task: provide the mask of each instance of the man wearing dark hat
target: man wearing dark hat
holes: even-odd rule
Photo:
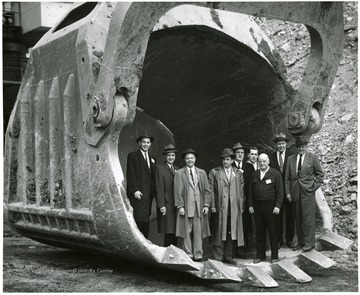
[[[244,245],[246,249],[240,248],[236,251],[239,257],[244,257],[244,250],[248,250],[251,248],[252,234],[253,230],[252,229],[252,217],[248,210],[248,199],[247,201],[249,190],[249,186],[251,175],[255,170],[253,165],[245,161],[244,162],[245,153],[245,149],[239,141],[233,147],[233,151],[235,154],[235,160],[233,163],[233,167],[242,172],[244,181],[244,201],[245,199],[242,217],[243,221]]]
[[[289,140],[283,132],[278,133],[273,140],[274,144],[275,142],[276,151],[270,155],[270,167],[274,168],[280,172],[282,176],[283,183],[285,186],[285,177],[287,161],[288,158],[291,154],[287,147],[287,143]],[[287,199],[284,192],[283,203],[278,218],[278,224],[276,229],[278,230],[278,242],[280,247],[283,243],[283,214],[285,210],[286,226],[286,232],[285,237],[286,241],[286,245],[291,248],[293,247],[294,229],[294,220],[292,208],[292,205]]]
[[[266,232],[268,233],[270,241],[271,251],[271,262],[275,262],[278,261],[278,254],[277,231],[275,230],[277,222],[276,220],[280,211],[283,199],[283,187],[282,178],[280,172],[273,168],[269,167],[269,160],[268,155],[263,153],[259,157],[259,163],[260,169],[255,171],[252,175],[250,184],[249,195],[249,213],[254,214],[256,231],[256,240],[257,256],[253,263],[258,263],[266,259]]]
[[[222,153],[222,165],[211,170],[209,174],[210,195],[212,200],[211,205],[212,209],[210,225],[211,233],[211,240],[213,247],[214,259],[233,264],[237,264],[233,259],[233,255],[236,241],[238,246],[244,246],[242,214],[243,208],[243,190],[244,182],[241,170],[237,170],[232,166],[235,156],[231,148],[225,148]]]
[[[195,261],[202,261],[203,257],[203,253],[202,242],[203,238],[210,236],[210,230],[207,215],[209,211],[210,200],[208,179],[205,171],[196,167],[195,166],[196,159],[199,155],[191,148],[182,153],[182,158],[184,159],[186,166],[178,170],[174,179],[174,189],[175,205],[178,211],[176,229],[176,236],[182,238],[182,249]],[[191,234],[193,237],[193,242],[191,239]]]
[[[164,147],[164,152],[161,154],[165,155],[165,161],[157,166],[156,173],[156,191],[157,211],[158,233],[164,233],[164,246],[166,247],[172,244],[176,246],[177,240],[175,235],[176,215],[176,209],[174,199],[174,177],[178,167],[173,164],[176,158],[176,150],[173,144],[169,144]]]
[[[309,140],[303,136],[296,137],[295,144],[299,153],[290,156],[288,159],[285,178],[285,188],[286,198],[293,203],[293,207],[295,214],[295,220],[298,244],[292,249],[297,250],[303,247],[303,251],[306,252],[312,250],[315,246],[315,209],[316,205],[315,200],[315,191],[320,187],[323,180],[323,172],[317,156],[307,151],[307,147]]]
[[[139,229],[147,239],[149,234],[149,218],[151,211],[152,200],[156,194],[155,180],[156,164],[155,157],[148,152],[154,139],[153,137],[146,135],[141,135],[136,140],[140,148],[136,151],[129,153],[127,159],[127,194],[133,209],[133,213],[135,221]]]

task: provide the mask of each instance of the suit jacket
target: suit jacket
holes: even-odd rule
[[[128,153],[127,162],[127,194],[131,204],[133,208],[134,219],[139,222],[149,222],[149,217],[151,213],[151,206],[152,200],[155,196],[156,192],[155,183],[156,163],[156,159],[153,155],[149,153],[150,170],[140,150]],[[136,191],[140,191],[143,195],[141,200],[135,199],[134,194]]]
[[[196,188],[195,188],[190,175],[186,166],[177,171],[174,178],[174,193],[175,205],[177,208],[184,207],[185,209],[185,214],[186,215],[182,216],[177,213],[176,236],[183,238],[188,234],[186,229],[187,229],[188,216],[189,212],[193,213],[195,209],[193,206],[189,207],[188,197],[191,193],[193,195]],[[204,205],[210,206],[209,184],[207,176],[204,170],[195,167],[195,172],[198,184],[199,194],[198,198],[199,202],[196,206],[202,223],[202,237],[204,238],[210,235],[210,230],[207,216],[203,216],[202,212]]]
[[[157,214],[158,229],[159,233],[175,233],[176,211],[175,203],[174,198],[174,180],[175,172],[172,171],[166,162],[159,164],[156,168],[156,200],[158,209]],[[166,215],[162,215],[159,209],[162,207],[166,207]],[[175,171],[177,171],[179,167],[174,166]]]
[[[265,174],[262,180],[260,178],[260,169],[255,171],[252,175],[250,184],[249,193],[249,207],[253,207],[254,201],[267,201],[271,200],[274,201],[274,207],[281,208],[283,199],[283,187],[282,178],[280,172],[270,167],[268,171]]]
[[[216,208],[216,213],[211,213],[211,221],[210,225],[211,231],[211,240],[213,245],[221,246],[221,243],[227,239],[227,230],[228,212],[231,216],[231,225],[230,227],[232,240],[237,240],[237,245],[240,246],[244,245],[242,215],[242,211],[244,207],[243,200],[244,190],[243,192],[244,180],[241,171],[233,167],[232,166],[230,182],[227,178],[224,168],[222,166],[214,168],[210,171],[209,176],[210,194],[212,201],[212,207]],[[229,198],[230,200],[230,208],[229,205]]]
[[[315,191],[320,187],[323,180],[323,172],[319,161],[316,155],[306,151],[302,167],[302,169],[299,176],[296,170],[297,162],[297,154],[291,155],[288,159],[286,171],[285,182],[285,193],[291,195],[293,201],[299,201],[300,191],[300,186],[304,193],[300,196],[304,198],[310,197],[315,195]]]
[[[247,162],[243,161],[242,166],[242,170],[244,171],[241,171],[243,175],[244,181],[244,198],[247,198],[249,193],[249,187],[251,176],[252,174],[255,170],[253,165]],[[238,170],[235,162],[234,160],[233,167],[235,167],[237,171]],[[246,202],[247,204],[247,201]]]

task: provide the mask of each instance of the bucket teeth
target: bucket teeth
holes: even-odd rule
[[[269,288],[274,287],[278,287],[278,283],[266,272],[261,268],[256,266],[248,266],[242,271],[242,275],[241,280],[242,278],[243,282],[249,285],[257,287],[264,287]]]
[[[300,265],[301,268],[306,267],[310,267],[324,269],[329,268],[335,265],[337,263],[331,259],[322,254],[315,250],[311,250],[311,251],[302,253],[298,256]]]
[[[324,249],[331,250],[344,250],[351,246],[354,242],[336,233],[329,231],[326,232],[326,233],[318,238],[318,240],[324,248]]]
[[[184,251],[172,245],[170,245],[170,246],[166,248],[166,251],[161,262],[161,264],[167,267],[168,268],[175,270],[184,271],[193,270],[197,270],[199,271],[200,269]]]
[[[274,279],[276,279],[293,282],[302,283],[307,283],[312,281],[312,278],[290,261],[286,259],[272,265],[272,275]]]
[[[212,260],[208,259],[210,260],[204,262],[203,264],[204,266],[202,276],[203,279],[216,280],[228,281],[241,283],[242,281],[231,269],[221,262],[216,260]]]

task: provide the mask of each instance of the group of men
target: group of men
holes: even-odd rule
[[[256,240],[256,257],[254,264],[266,260],[266,250],[267,234],[270,241],[272,263],[278,261],[278,249],[283,243],[295,250],[309,251],[315,247],[315,192],[321,185],[323,174],[318,158],[307,150],[308,140],[301,135],[294,140],[298,151],[291,156],[287,147],[288,139],[284,133],[279,133],[273,140],[277,150],[269,156],[265,153],[258,154],[257,147],[249,147],[248,161],[245,161],[245,148],[238,142],[232,148],[225,148],[220,156],[221,166],[211,169],[208,176],[204,170],[195,166],[198,153],[190,148],[180,154],[186,164],[181,168],[174,166],[177,151],[173,144],[165,145],[163,153],[165,161],[159,164],[149,150],[154,138],[148,135],[138,137],[139,150],[129,153],[127,163],[127,194],[133,208],[135,221],[140,231],[148,238],[152,199],[156,198],[157,210],[158,231],[164,234],[164,246],[178,245],[195,261],[203,261],[203,239],[209,236],[212,243],[214,259],[235,265],[234,256],[243,257],[252,245],[252,215],[254,219]],[[286,223],[285,244],[283,240],[283,219],[284,211]],[[296,227],[297,243],[293,244]]]

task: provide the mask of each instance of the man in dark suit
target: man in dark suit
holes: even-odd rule
[[[182,153],[182,157],[185,161],[186,166],[178,170],[174,178],[174,191],[175,205],[178,210],[176,225],[176,236],[182,238],[182,249],[195,261],[203,261],[203,253],[202,240],[210,235],[210,230],[208,216],[210,202],[209,185],[207,176],[205,171],[194,166],[198,155],[194,150],[189,149]]]
[[[279,214],[283,199],[283,187],[282,178],[280,172],[274,169],[269,167],[269,160],[268,155],[262,153],[259,157],[259,163],[260,169],[255,171],[252,175],[249,190],[249,213],[254,214],[256,231],[256,240],[257,256],[253,263],[258,263],[266,259],[266,229],[269,235],[271,250],[271,262],[275,262],[279,261],[278,256],[278,245],[275,227],[276,227],[278,214]]]
[[[244,162],[245,152],[245,148],[238,141],[233,147],[233,151],[235,154],[235,160],[232,165],[238,170],[242,172],[244,180],[244,210],[242,216],[243,220],[244,240],[244,247],[239,247],[236,252],[238,257],[244,257],[244,250],[248,250],[251,248],[252,234],[252,217],[248,210],[248,200],[249,186],[251,175],[255,170],[253,165],[245,161]]]
[[[285,186],[285,176],[287,161],[288,157],[291,155],[290,151],[286,147],[289,140],[283,132],[278,133],[273,140],[276,147],[276,151],[270,155],[270,167],[275,169],[279,171],[282,176],[283,183]],[[288,201],[284,192],[283,200],[283,204],[280,210],[278,218],[278,223],[277,227],[278,233],[278,242],[280,247],[283,243],[283,214],[285,210],[286,226],[286,235],[285,233],[286,244],[288,247],[293,248],[294,228],[294,220],[292,208],[292,204]]]
[[[164,233],[164,246],[166,247],[172,244],[176,246],[177,242],[177,238],[175,236],[176,214],[176,209],[174,199],[174,177],[178,167],[173,164],[176,158],[176,150],[173,144],[169,144],[164,147],[164,152],[161,154],[165,155],[165,162],[158,165],[156,171],[156,191],[157,211],[158,233]]]
[[[153,137],[146,135],[141,135],[136,140],[140,147],[140,149],[129,153],[127,159],[127,194],[131,204],[135,221],[139,229],[147,239],[149,234],[149,218],[151,211],[152,199],[156,196],[155,180],[156,164],[155,157],[148,152],[154,139]]]
[[[288,200],[293,203],[293,207],[295,214],[295,220],[298,244],[292,249],[297,250],[303,247],[303,251],[306,252],[312,250],[315,246],[315,209],[316,205],[315,198],[315,191],[320,187],[323,180],[323,172],[317,156],[307,151],[307,147],[309,140],[303,136],[298,136],[295,141],[298,153],[293,155],[288,158],[285,180],[285,192]]]

